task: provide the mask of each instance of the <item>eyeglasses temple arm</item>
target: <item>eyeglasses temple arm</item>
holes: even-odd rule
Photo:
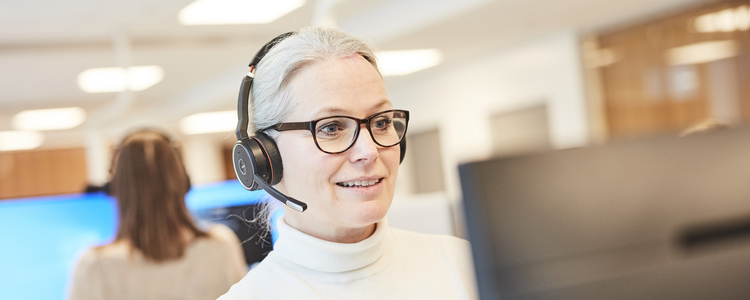
[[[312,129],[312,122],[292,122],[288,123],[280,123],[273,126],[269,127],[269,129],[273,129],[278,131],[299,130],[310,130],[311,127]]]

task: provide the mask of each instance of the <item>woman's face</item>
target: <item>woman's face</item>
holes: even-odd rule
[[[308,209],[302,213],[286,209],[285,220],[289,225],[303,232],[322,239],[337,242],[358,242],[370,236],[374,230],[374,223],[383,219],[392,201],[398,170],[400,155],[399,145],[385,148],[374,143],[367,129],[363,126],[355,143],[348,151],[338,154],[326,154],[317,148],[311,132],[303,130],[283,131],[276,140],[282,158],[284,174],[277,188],[281,191],[308,204]],[[345,58],[332,58],[304,67],[289,83],[294,107],[283,122],[304,122],[336,115],[352,116],[361,119],[392,108],[382,80],[372,65],[359,55]],[[366,187],[349,186],[345,184],[356,181],[378,181],[374,184]]]

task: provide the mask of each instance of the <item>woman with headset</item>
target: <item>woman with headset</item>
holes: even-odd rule
[[[110,244],[89,250],[79,260],[73,275],[69,299],[215,299],[225,292],[245,275],[247,267],[239,240],[232,230],[225,226],[216,224],[209,227],[205,231],[197,227],[189,216],[185,203],[185,195],[190,188],[189,180],[183,165],[179,152],[167,136],[153,130],[140,130],[132,133],[125,137],[115,153],[111,169],[112,177],[109,185],[110,193],[116,198],[118,206],[118,223],[116,239]]]
[[[361,40],[338,30],[310,27],[278,37],[262,48],[251,65],[251,71],[243,83],[240,96],[238,138],[233,157],[238,178],[247,189],[264,189],[286,204],[285,213],[277,222],[279,237],[269,255],[219,299],[476,299],[476,292],[468,242],[451,236],[427,235],[390,228],[385,217],[393,198],[409,115],[407,111],[394,109],[389,99],[372,48]],[[247,116],[245,110],[248,97],[252,102],[251,111],[255,134],[246,136]]]

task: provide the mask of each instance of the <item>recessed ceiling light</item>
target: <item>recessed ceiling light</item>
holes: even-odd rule
[[[666,51],[666,59],[669,65],[682,65],[706,63],[728,58],[735,56],[739,53],[737,42],[733,40],[726,40],[724,41],[720,41],[702,42],[674,48],[670,49]]]
[[[42,144],[44,140],[44,136],[40,132],[32,131],[0,131],[0,151],[5,151],[24,150],[33,149],[38,147]]]
[[[184,25],[206,25],[229,24],[264,24],[269,23],[304,5],[306,0],[197,0],[179,11],[178,18],[179,22]]]
[[[383,51],[376,53],[382,76],[397,76],[410,74],[415,72],[435,66],[442,62],[443,56],[441,51],[437,49],[419,49],[417,50]]]
[[[180,128],[183,133],[188,135],[195,134],[222,132],[230,132],[236,129],[238,119],[236,110],[232,110],[228,111],[222,111],[194,114],[184,118],[180,122]]]
[[[79,107],[70,107],[66,108],[45,109],[33,110],[29,110],[23,111],[13,116],[12,121],[14,129],[21,130],[56,130],[73,128],[79,125],[85,121],[86,115],[85,111]]]
[[[708,33],[713,32],[722,32],[745,31],[750,29],[750,10],[747,5],[742,5],[735,8],[729,8],[711,13],[705,14],[693,19],[693,25],[696,31]]]
[[[78,83],[81,89],[88,93],[119,92],[127,90],[136,91],[144,90],[156,84],[162,80],[164,76],[164,70],[159,66],[152,65],[150,66],[139,66],[126,68],[119,68],[115,67],[109,68],[94,68],[86,70],[79,74],[78,79]]]

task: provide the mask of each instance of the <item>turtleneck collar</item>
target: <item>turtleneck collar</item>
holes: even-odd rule
[[[384,254],[387,234],[389,227],[385,219],[377,223],[375,232],[369,237],[361,242],[348,244],[331,242],[316,238],[301,232],[287,224],[282,216],[277,223],[279,238],[275,243],[273,252],[292,263],[313,271],[333,273],[349,272],[369,266],[377,262]]]

